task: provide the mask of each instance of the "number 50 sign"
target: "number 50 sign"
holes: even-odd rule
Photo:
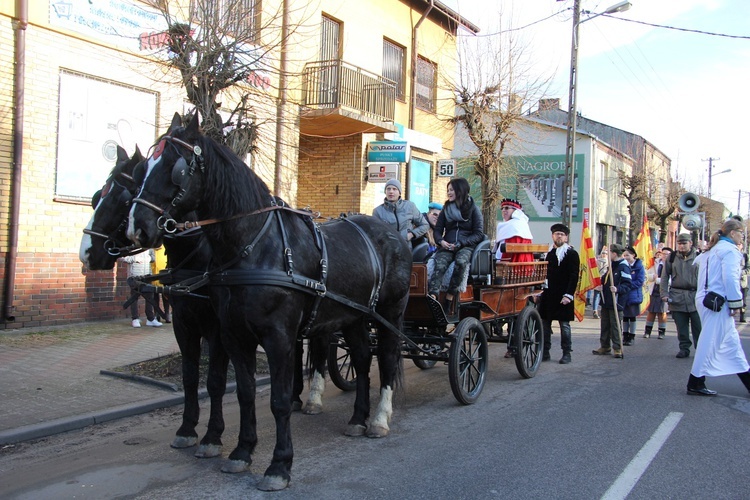
[[[453,177],[455,174],[455,159],[449,159],[447,160],[438,160],[438,177]]]

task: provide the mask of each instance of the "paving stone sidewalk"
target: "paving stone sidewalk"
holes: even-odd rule
[[[0,414],[0,444],[22,440],[80,427],[105,420],[101,415],[121,413],[130,405],[145,405],[156,400],[173,397],[177,404],[182,395],[164,389],[100,374],[100,370],[113,368],[177,352],[178,348],[171,326],[133,328],[127,318],[113,321],[84,323],[59,327],[42,327],[0,331],[0,375],[3,410]]]

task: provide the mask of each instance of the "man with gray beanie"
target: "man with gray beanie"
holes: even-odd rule
[[[660,293],[662,301],[669,303],[669,310],[674,320],[678,332],[679,348],[676,358],[689,358],[691,345],[697,347],[699,336],[702,328],[700,316],[696,307],[695,300],[698,283],[698,266],[693,265],[697,254],[692,244],[691,234],[683,233],[677,236],[677,251],[672,253],[665,263],[660,282]],[[664,333],[660,330],[658,339],[664,339]],[[692,343],[690,336],[692,332]]]
[[[372,215],[391,225],[395,229],[409,242],[426,234],[429,228],[429,224],[417,207],[413,202],[401,198],[402,189],[401,184],[395,177],[387,181],[385,185],[385,196],[384,203],[375,208]]]

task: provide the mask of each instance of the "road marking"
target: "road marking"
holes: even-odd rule
[[[612,485],[602,496],[602,500],[612,500],[625,499],[636,484],[645,471],[678,424],[684,414],[680,412],[670,412],[661,424]]]

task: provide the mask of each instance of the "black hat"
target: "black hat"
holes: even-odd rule
[[[553,233],[558,232],[562,232],[569,236],[570,232],[570,229],[565,225],[561,223],[556,223],[551,226],[550,231]]]

